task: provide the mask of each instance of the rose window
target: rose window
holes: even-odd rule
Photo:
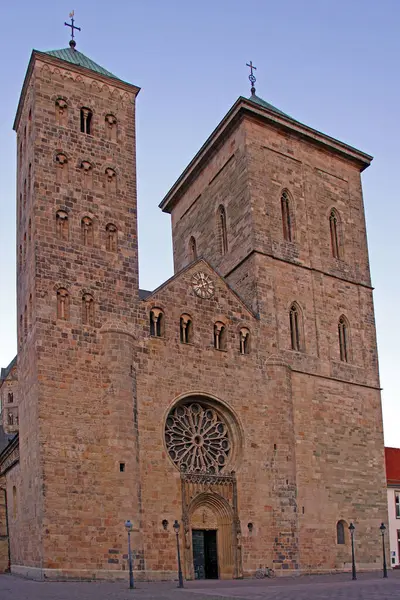
[[[228,427],[220,415],[214,409],[196,402],[184,405],[180,405],[172,409],[167,418],[165,428],[165,439],[168,452],[170,457],[177,467],[183,472],[206,473],[218,473],[227,465],[231,450]]]

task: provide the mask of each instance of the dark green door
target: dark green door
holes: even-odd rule
[[[192,530],[192,536],[193,558],[195,579],[217,579],[218,577],[217,539],[216,530]]]

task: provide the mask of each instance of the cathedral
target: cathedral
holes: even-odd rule
[[[239,97],[159,204],[162,211],[171,215],[175,275],[151,292],[139,288],[137,226],[135,103],[139,88],[122,80],[77,50],[73,39],[67,49],[32,52],[15,117],[17,156],[17,296],[18,356],[1,372],[0,497],[0,569],[35,579],[126,579],[128,574],[126,519],[133,523],[131,538],[135,578],[146,580],[173,580],[177,574],[177,539],[185,579],[254,577],[258,568],[272,568],[277,576],[349,570],[351,566],[350,524],[354,524],[354,541],[358,569],[377,569],[381,567],[380,523],[387,521],[383,434],[374,313],[361,182],[361,174],[373,157],[297,121],[258,96],[253,84],[250,97]]]

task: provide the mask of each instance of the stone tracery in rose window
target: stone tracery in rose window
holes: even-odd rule
[[[197,402],[193,402],[184,405],[182,404],[172,409],[167,418],[165,428],[165,439],[168,452],[171,459],[180,471],[187,473],[220,473],[229,461],[231,450],[228,427],[221,416],[215,409]]]

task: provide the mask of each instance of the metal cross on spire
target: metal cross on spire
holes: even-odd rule
[[[74,11],[73,11],[68,15],[71,19],[71,24],[65,22],[64,25],[70,27],[71,29],[71,39],[69,43],[70,47],[75,50],[76,43],[74,39],[74,30],[82,31],[81,30],[81,28],[74,25]]]
[[[250,63],[246,63],[246,67],[247,66],[250,68],[251,72],[249,76],[249,79],[251,83],[251,91],[252,95],[255,95],[255,92],[256,90],[254,85],[256,81],[256,78],[254,74],[253,75],[253,70],[257,70],[257,69],[253,64],[251,60]]]

